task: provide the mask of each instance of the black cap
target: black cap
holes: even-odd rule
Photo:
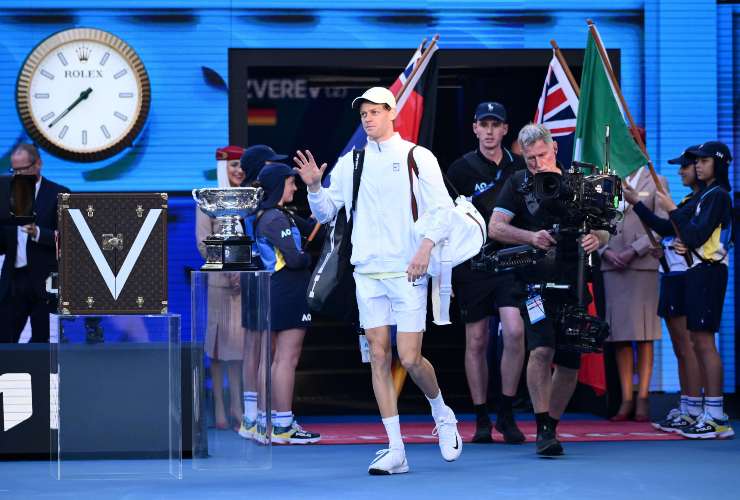
[[[688,147],[683,151],[681,155],[675,158],[668,160],[667,164],[668,163],[682,166],[686,166],[695,163],[696,159],[695,155],[688,152],[691,150],[696,150],[701,145],[693,145]]]
[[[493,118],[505,123],[507,120],[507,113],[505,107],[501,104],[497,102],[482,102],[477,107],[474,114],[474,122],[488,118]]]
[[[251,184],[256,179],[266,162],[270,161],[272,162],[281,161],[287,159],[287,155],[278,154],[269,146],[260,144],[249,147],[245,150],[241,158],[241,167],[245,174],[245,178],[242,184],[247,185]]]
[[[728,147],[728,146],[721,142],[717,141],[708,141],[696,147],[687,149],[687,152],[698,158],[704,158],[711,157],[722,163],[727,166],[732,160],[732,156]]]

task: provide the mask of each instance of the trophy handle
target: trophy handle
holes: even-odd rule
[[[197,193],[201,190],[199,189],[193,189],[191,193],[194,201],[197,203],[198,203]]]

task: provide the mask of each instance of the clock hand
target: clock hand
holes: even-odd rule
[[[74,108],[81,102],[87,99],[93,89],[89,88],[80,93],[79,97],[69,106],[57,117],[49,124],[49,129],[58,122],[70,112]]]

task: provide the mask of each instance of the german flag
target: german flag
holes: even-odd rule
[[[277,122],[277,113],[275,109],[257,108],[248,108],[247,121],[248,126],[276,126]]]

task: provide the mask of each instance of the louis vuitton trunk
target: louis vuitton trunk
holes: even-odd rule
[[[75,194],[61,193],[58,200],[59,256],[59,314],[159,314],[167,312],[167,217],[168,195],[164,193],[87,193]]]

